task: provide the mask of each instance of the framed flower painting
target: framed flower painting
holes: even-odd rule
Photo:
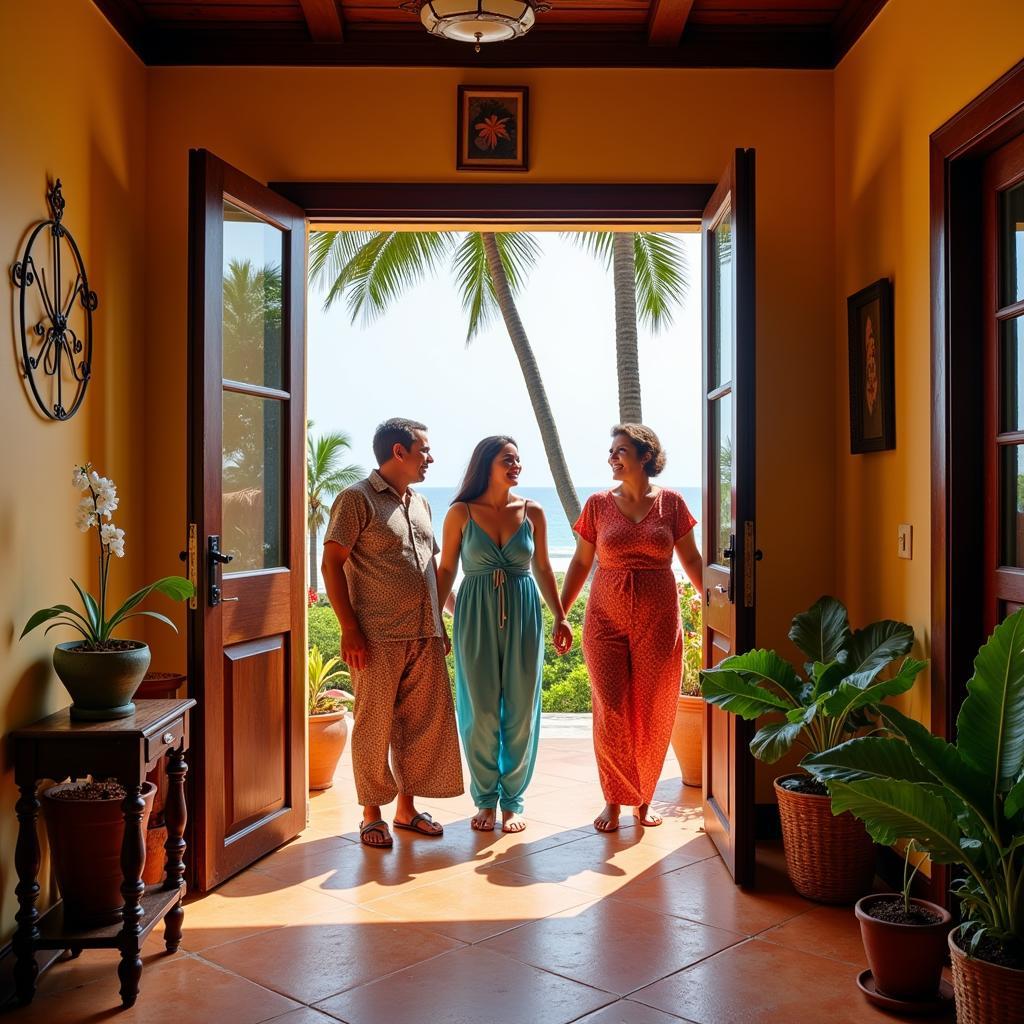
[[[519,86],[458,86],[458,133],[457,170],[524,171],[528,169],[528,88]]]
[[[882,278],[848,298],[849,383],[850,390],[851,453],[855,454],[895,449],[895,411],[893,315],[892,289],[889,280]]]

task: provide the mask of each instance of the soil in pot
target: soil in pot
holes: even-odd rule
[[[1019,952],[988,939],[983,939],[973,955],[968,955],[960,945],[958,939],[958,928],[949,933],[948,943],[951,954],[952,970],[958,1024],[1019,1024],[1024,1004],[1024,959]]]
[[[862,939],[876,989],[880,994],[897,1000],[933,1002],[939,992],[942,967],[945,961],[947,936],[951,925],[951,914],[940,906],[912,898],[908,913],[901,894],[876,894],[859,899],[855,912],[860,925]]]
[[[122,803],[126,793],[118,782],[64,783],[44,791],[42,802],[47,833],[66,918],[82,926],[117,922],[124,902],[120,890],[122,880],[120,859],[124,830]],[[141,790],[145,804],[141,827],[146,831],[156,788],[151,782]]]
[[[797,892],[806,898],[825,903],[848,904],[869,892],[874,875],[875,856],[873,844],[863,824],[847,812],[837,816],[832,814],[830,797],[811,792],[803,774],[783,777],[775,781],[788,873]]]
[[[348,735],[348,724],[345,709],[334,712],[309,716],[309,789],[317,791],[331,788],[337,766],[345,747]]]

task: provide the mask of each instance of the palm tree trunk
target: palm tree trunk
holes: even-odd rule
[[[636,300],[635,240],[633,232],[615,232],[613,240],[613,277],[615,301],[616,336],[616,359],[618,382],[619,418],[622,423],[642,423],[641,392],[639,375]]]
[[[574,524],[580,513],[580,502],[569,473],[556,426],[536,359],[515,305],[494,234],[483,231],[481,235],[496,298],[522,371],[559,499],[569,522]]]
[[[309,568],[308,587],[318,589],[317,582],[317,530],[315,526],[309,527]]]

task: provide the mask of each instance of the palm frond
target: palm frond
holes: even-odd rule
[[[355,231],[328,230],[312,232],[309,236],[308,247],[309,278],[311,282],[319,287],[321,291],[330,291],[332,285],[343,273],[345,268],[362,246],[370,240],[374,233],[369,231]],[[335,300],[331,298],[325,302],[325,310]]]
[[[612,264],[614,232],[600,231],[589,231],[587,232],[562,232],[561,237],[577,247],[594,256],[604,265],[605,269],[611,269]]]
[[[689,271],[685,254],[677,235],[671,233],[637,232],[634,236],[637,310],[640,321],[655,332],[672,324],[673,309],[685,300],[689,287]]]

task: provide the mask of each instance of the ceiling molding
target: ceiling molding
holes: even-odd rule
[[[673,47],[678,46],[695,0],[652,0],[648,26],[648,44],[657,47]]]
[[[886,4],[888,0],[846,0],[843,6],[832,25],[833,51],[833,64],[837,65],[870,25]]]
[[[336,0],[299,0],[310,35],[315,43],[322,43],[329,42],[340,43],[343,39],[343,35],[341,15]]]

